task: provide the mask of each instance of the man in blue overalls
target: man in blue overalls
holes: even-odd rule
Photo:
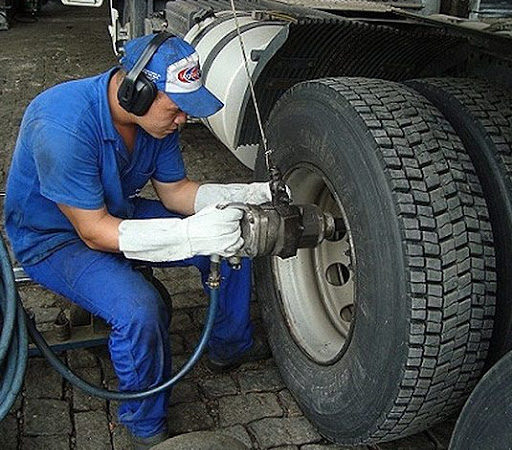
[[[169,378],[171,367],[169,336],[169,312],[155,288],[133,267],[135,259],[178,266],[195,265],[200,271],[205,283],[209,268],[208,255],[232,256],[242,245],[239,222],[242,213],[235,208],[219,209],[214,206],[218,202],[239,202],[262,203],[271,199],[268,183],[234,184],[199,184],[187,178],[179,146],[178,126],[185,122],[187,116],[204,117],[215,113],[224,105],[202,85],[197,52],[182,39],[149,35],[126,43],[122,70],[115,68],[94,77],[63,83],[44,92],[31,102],[24,115],[8,179],[5,209],[6,229],[16,256],[32,279],[106,320],[111,326],[109,349],[121,390],[135,391],[156,385]],[[251,273],[250,261],[244,259],[241,270],[233,271],[226,263],[221,266],[222,282],[218,315],[209,345],[209,363],[220,370],[233,367],[242,361],[264,356],[260,345],[254,344],[249,316]],[[119,420],[131,431],[138,448],[146,448],[163,440],[167,433],[168,393],[124,403],[119,408]],[[137,193],[150,179],[160,201],[139,198]],[[123,83],[133,74],[137,75],[135,90]],[[150,57],[137,74],[136,64]]]

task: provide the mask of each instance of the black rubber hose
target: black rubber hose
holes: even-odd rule
[[[69,382],[91,395],[105,399],[122,401],[143,399],[169,389],[188,373],[200,358],[210,337],[217,310],[219,294],[219,286],[210,289],[210,301],[206,323],[199,342],[191,356],[178,373],[168,380],[157,386],[137,392],[107,390],[90,384],[78,376],[62,362],[53,351],[36,328],[33,320],[28,317],[18,296],[11,264],[4,240],[0,236],[0,310],[2,317],[0,340],[0,373],[1,377],[0,386],[0,421],[6,416],[13,404],[21,388],[27,364],[28,348],[27,327],[31,338],[43,355],[54,369]],[[212,260],[212,269],[218,270],[218,262]]]

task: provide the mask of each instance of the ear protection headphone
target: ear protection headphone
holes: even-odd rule
[[[119,103],[125,110],[138,116],[143,116],[148,110],[156,97],[158,90],[156,86],[142,71],[148,63],[161,44],[175,35],[165,32],[160,32],[149,43],[140,56],[133,67],[126,76],[119,87],[117,95]]]

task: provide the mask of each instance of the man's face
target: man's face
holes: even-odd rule
[[[152,136],[158,139],[162,139],[177,130],[178,126],[183,124],[187,121],[187,116],[167,95],[160,91],[159,91],[156,97],[148,111],[145,115],[138,117],[137,123],[148,133]]]

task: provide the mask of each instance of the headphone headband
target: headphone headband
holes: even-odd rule
[[[132,68],[128,73],[123,81],[124,87],[122,94],[123,99],[121,100],[128,104],[129,99],[133,98],[133,91],[134,91],[136,82],[142,71],[163,42],[172,37],[175,37],[171,33],[165,32],[160,32],[154,36],[142,53]]]
[[[174,36],[170,33],[166,32],[160,32],[154,36],[136,62],[133,68],[129,72],[125,78],[133,82],[134,82],[148,63],[154,54],[164,41]]]

